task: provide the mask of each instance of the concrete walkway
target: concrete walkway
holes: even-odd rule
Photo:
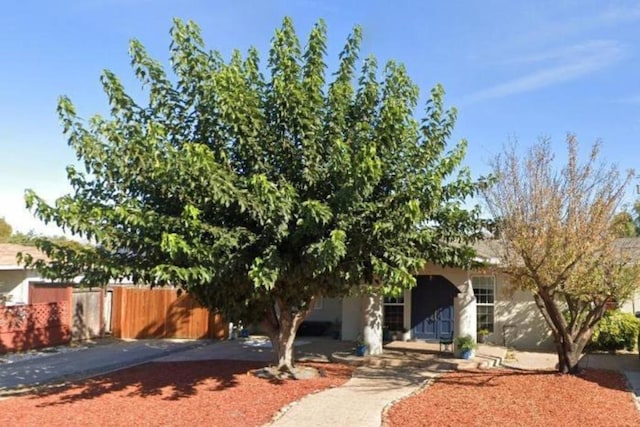
[[[506,349],[500,347],[480,346],[475,357],[470,361],[454,358],[450,352],[440,352],[439,344],[419,342],[393,342],[386,345],[382,356],[360,358],[353,356],[353,351],[333,353],[332,358],[338,362],[360,365],[354,372],[353,378],[340,387],[309,395],[285,409],[284,413],[269,425],[273,427],[297,427],[302,425],[315,427],[326,426],[380,427],[385,408],[394,402],[415,392],[443,373],[458,369],[468,369],[482,367],[490,367],[499,365],[506,355]]]
[[[384,408],[391,403],[414,392],[427,381],[437,376],[438,372],[415,368],[375,368],[361,367],[356,370],[352,379],[343,386],[323,391],[317,394],[309,395],[292,405],[284,414],[269,425],[280,427],[300,427],[349,426],[353,427],[366,426],[372,426],[379,427],[382,422],[382,416]]]

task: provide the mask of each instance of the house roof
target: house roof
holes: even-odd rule
[[[618,238],[614,243],[615,249],[623,249],[625,254],[631,258],[636,261],[640,260],[640,237],[634,237],[630,238]]]
[[[17,257],[17,253],[21,252],[25,254],[30,254],[35,259],[39,259],[48,260],[47,256],[35,247],[31,246],[26,246],[17,244],[1,243],[0,246],[0,268],[23,268],[18,264]]]
[[[473,246],[475,250],[478,257],[491,263],[497,263],[500,257],[500,251],[501,243],[497,240],[483,240],[476,242]]]
[[[479,258],[488,262],[498,264],[500,259],[501,245],[500,240],[483,240],[475,243],[473,246]],[[640,237],[632,237],[630,238],[619,238],[614,241],[614,247],[617,249],[625,250],[625,254],[630,256],[633,260],[640,260]]]

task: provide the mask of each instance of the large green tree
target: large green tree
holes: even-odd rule
[[[112,110],[109,118],[97,116],[81,121],[69,99],[61,98],[58,109],[66,136],[85,170],[68,167],[68,178],[75,191],[50,205],[30,191],[26,203],[43,220],[97,243],[95,249],[64,247],[42,239],[38,246],[53,260],[49,265],[39,265],[49,277],[62,279],[81,274],[85,283],[98,284],[125,277],[154,285],[170,284],[183,288],[212,310],[219,310],[229,318],[260,323],[274,345],[279,369],[292,368],[293,340],[315,297],[370,291],[384,294],[415,285],[413,274],[428,261],[446,265],[469,265],[473,252],[469,245],[479,237],[483,224],[478,209],[466,210],[463,203],[480,189],[466,168],[460,168],[467,142],[447,146],[457,112],[443,108],[443,88],[433,88],[423,120],[414,118],[419,92],[402,65],[390,61],[379,71],[375,58],[358,59],[361,31],[357,26],[341,51],[336,73],[327,74],[325,24],[321,20],[311,30],[306,46],[302,47],[288,17],[274,35],[266,64],[260,64],[258,52],[251,48],[244,56],[236,50],[226,62],[218,51],[207,51],[196,24],[175,20],[171,32],[171,75],[134,40],[129,47],[134,72],[147,90],[148,99],[144,105],[128,94],[114,74],[106,70],[101,79]]]

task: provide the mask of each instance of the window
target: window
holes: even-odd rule
[[[401,331],[404,327],[404,297],[384,297],[384,327],[391,331]]]
[[[486,329],[493,333],[494,329],[494,310],[495,288],[495,276],[474,276],[472,279],[473,290],[476,298],[477,308],[477,330]]]

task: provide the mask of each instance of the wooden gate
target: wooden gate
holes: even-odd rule
[[[104,330],[103,315],[104,290],[91,288],[87,289],[80,288],[73,290],[71,307],[72,311],[72,340],[85,340],[101,336]]]
[[[161,289],[113,287],[112,326],[113,336],[119,338],[203,338],[224,339],[227,334],[227,329],[220,315],[211,313],[206,309],[197,304],[195,300],[186,294],[179,295],[176,289]]]

